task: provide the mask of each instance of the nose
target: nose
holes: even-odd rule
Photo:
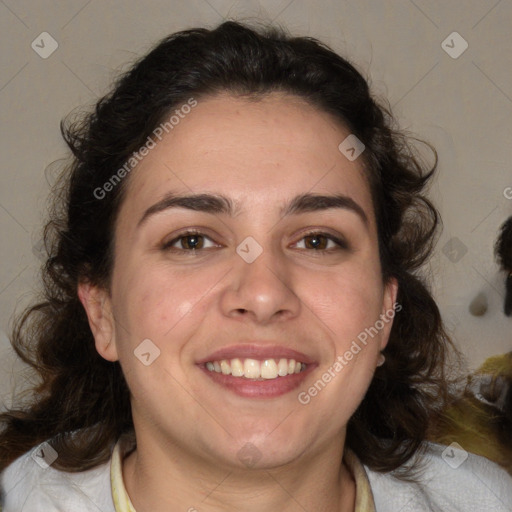
[[[250,264],[236,253],[233,269],[229,274],[230,281],[221,298],[221,308],[224,315],[233,318],[245,321],[249,319],[256,323],[263,324],[286,320],[296,317],[299,313],[301,308],[301,302],[295,290],[295,283],[291,270],[286,268],[285,261],[274,251],[264,249],[262,253]]]

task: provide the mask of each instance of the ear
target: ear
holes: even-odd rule
[[[105,359],[109,361],[117,361],[118,357],[115,339],[115,324],[112,309],[111,299],[109,293],[104,289],[89,283],[79,283],[78,288],[78,296],[86,312],[91,330],[95,340],[96,351]]]
[[[383,331],[379,341],[381,341],[380,350],[384,350],[388,342],[395,314],[401,311],[402,307],[401,305],[396,303],[396,300],[398,292],[398,282],[396,278],[392,277],[385,284],[383,294],[383,307],[381,315],[381,318],[384,323]]]

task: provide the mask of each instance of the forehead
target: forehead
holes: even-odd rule
[[[362,159],[350,161],[339,151],[338,146],[350,133],[338,120],[298,97],[280,93],[272,93],[255,100],[224,94],[197,99],[197,104],[188,114],[180,116],[179,120],[139,164],[130,177],[127,193],[132,212],[148,206],[162,197],[169,190],[185,193],[220,192],[231,197],[242,214],[252,206],[267,208],[274,203],[277,210],[285,200],[303,192],[324,193],[342,193],[350,196],[360,204],[372,218],[372,208],[369,188],[363,170]]]

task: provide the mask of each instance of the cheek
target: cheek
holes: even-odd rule
[[[132,268],[130,272],[119,273],[114,298],[116,321],[116,344],[123,372],[132,394],[138,404],[153,404],[153,409],[161,408],[162,389],[166,389],[171,395],[178,396],[183,392],[180,383],[184,381],[181,366],[183,351],[195,331],[204,293],[208,288],[209,280],[190,273],[182,272],[176,273],[157,265],[140,265],[139,269]],[[143,353],[139,348],[142,342],[149,339],[158,349],[146,343],[144,350],[150,353],[150,359],[156,357],[147,367],[137,356],[137,349],[139,354]],[[175,404],[176,410],[181,414],[186,414]]]
[[[303,278],[304,300],[310,309],[330,330],[332,336],[341,342],[353,339],[366,328],[374,324],[382,310],[382,283],[379,272],[367,265],[353,265],[348,268],[320,276],[309,276]]]
[[[135,345],[145,338],[154,339],[158,343],[169,337],[172,330],[179,329],[179,324],[181,320],[194,311],[195,305],[200,302],[205,290],[208,289],[208,280],[199,277],[198,273],[180,272],[174,272],[156,267],[140,265],[141,270],[127,273],[125,278],[119,276],[118,282],[122,283],[117,290],[114,298],[116,318],[124,334],[123,339],[128,338],[130,346]]]

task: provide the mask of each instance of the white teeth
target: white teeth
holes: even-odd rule
[[[284,377],[295,373],[299,373],[305,369],[306,365],[293,359],[288,359],[282,358],[277,361],[274,359],[268,359],[261,361],[249,358],[243,359],[236,358],[229,360],[212,361],[206,363],[206,367],[209,371],[213,371],[227,375],[231,375],[235,377],[243,377],[251,379],[274,379],[280,377]]]
[[[244,367],[240,359],[236,358],[237,359],[233,359],[230,361],[231,371],[232,376],[237,377],[243,377],[244,375]]]
[[[272,359],[268,360],[265,360],[261,365],[261,377],[265,379],[273,379],[277,377],[278,375],[277,366],[276,362]]]
[[[287,359],[282,358],[279,360],[278,367],[278,375],[281,376],[286,376],[288,373],[288,363]]]
[[[221,360],[220,363],[221,370],[224,375],[228,375],[231,374],[231,369],[228,361],[226,360]]]
[[[261,372],[260,365],[259,361],[252,359],[245,359],[244,364],[244,376],[248,378],[260,378],[261,376]]]

